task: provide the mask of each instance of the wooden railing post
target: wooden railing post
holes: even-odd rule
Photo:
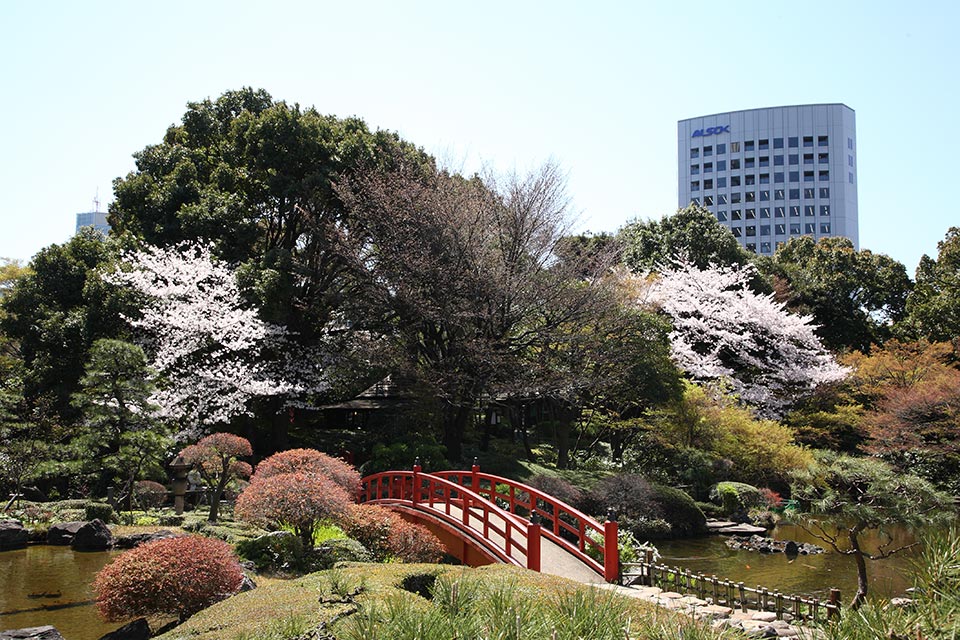
[[[618,524],[614,513],[611,508],[607,514],[607,519],[604,523],[604,578],[607,583],[619,582],[619,559],[618,536]]]
[[[480,467],[478,463],[478,460],[475,456],[471,469],[471,490],[476,493],[480,492],[479,491],[479,475]]]
[[[531,570],[539,572],[541,569],[541,526],[537,514],[533,513],[527,526],[527,568]]]
[[[413,476],[412,499],[413,504],[416,504],[420,502],[420,478],[421,466],[419,457],[416,456],[413,467]]]
[[[647,578],[647,586],[651,587],[655,586],[654,582],[653,569],[653,550],[648,548],[645,551],[645,559]]]
[[[834,616],[839,614],[841,605],[841,593],[839,589],[835,588],[830,589],[827,611],[828,620]]]

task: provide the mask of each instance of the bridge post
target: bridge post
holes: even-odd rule
[[[540,572],[541,568],[541,526],[538,515],[532,512],[527,527],[527,568],[534,571]]]
[[[420,458],[416,456],[413,467],[413,480],[412,501],[415,505],[420,502],[420,489],[421,491],[420,473],[422,469],[420,463]]]
[[[478,460],[475,456],[471,469],[471,490],[476,493],[479,491],[479,475],[480,467],[478,463]]]
[[[609,583],[614,583],[619,581],[619,558],[618,535],[618,525],[613,509],[608,509],[606,521],[604,523],[604,580]]]

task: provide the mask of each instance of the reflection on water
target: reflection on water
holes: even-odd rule
[[[827,597],[831,588],[840,588],[845,602],[849,602],[856,590],[857,578],[853,558],[832,552],[816,555],[800,555],[791,560],[782,553],[768,554],[731,550],[725,546],[726,536],[715,535],[691,540],[663,541],[656,544],[662,555],[661,563],[744,583],[748,586],[760,586],[790,594],[813,595],[822,599]],[[868,561],[869,596],[890,597],[901,595],[911,584],[912,559],[916,556],[916,549],[911,549],[884,560]],[[780,525],[772,532],[775,538],[827,546],[795,525]],[[872,533],[861,535],[864,548],[870,551],[885,540]],[[906,530],[895,530],[893,547],[913,542],[913,538]]]
[[[67,640],[96,640],[121,625],[113,623],[105,623],[100,619],[92,602],[93,596],[90,585],[96,573],[114,556],[116,552],[74,552],[68,547],[42,545],[21,550],[0,552],[0,630],[49,625],[56,627]]]

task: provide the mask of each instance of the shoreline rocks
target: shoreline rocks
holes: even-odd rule
[[[783,553],[788,556],[821,554],[825,552],[823,548],[816,545],[786,540],[778,540],[758,535],[750,536],[732,536],[725,543],[730,549],[757,552],[766,554],[773,553]]]
[[[25,529],[20,521],[12,520],[0,520],[0,551],[4,551],[25,548],[29,539],[29,531]]]
[[[70,544],[71,548],[76,551],[104,551],[112,547],[113,539],[112,534],[105,524],[98,518],[86,523],[77,530]]]

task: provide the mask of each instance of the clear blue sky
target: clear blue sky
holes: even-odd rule
[[[45,245],[66,240],[73,233],[76,212],[90,210],[97,189],[104,208],[112,198],[111,180],[134,169],[132,153],[160,140],[167,126],[180,120],[187,103],[247,85],[267,89],[274,97],[341,116],[358,115],[373,127],[389,129],[464,168],[522,169],[552,158],[569,172],[569,189],[583,229],[614,231],[630,219],[656,217],[676,210],[676,120],[730,109],[840,101],[857,110],[860,247],[892,255],[912,273],[922,253],[934,254],[948,227],[960,222],[950,202],[954,200],[960,49],[956,32],[960,10],[955,2],[645,2],[590,2],[321,1],[0,2],[0,68],[4,94],[0,104],[0,177],[3,198],[0,257],[27,259]]]

